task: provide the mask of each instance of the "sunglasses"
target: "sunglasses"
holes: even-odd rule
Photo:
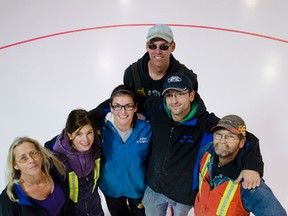
[[[160,50],[165,51],[169,49],[169,48],[172,44],[171,42],[169,45],[165,44],[161,44],[159,47]],[[152,50],[155,50],[157,47],[158,46],[152,43],[150,43],[149,45],[148,43],[148,48]]]

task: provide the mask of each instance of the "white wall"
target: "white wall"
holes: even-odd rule
[[[139,25],[156,23],[177,24],[172,26],[177,46],[174,56],[198,74],[201,94],[209,110],[214,112],[220,117],[232,113],[242,116],[246,121],[249,131],[253,132],[261,141],[261,150],[265,164],[265,180],[287,210],[288,208],[288,190],[285,183],[288,176],[286,169],[287,143],[286,139],[288,117],[287,110],[288,74],[288,54],[287,1],[281,0],[204,1],[184,0],[176,6],[173,0],[119,1],[93,1],[57,0],[47,1],[10,1],[0,0],[0,101],[1,136],[0,153],[0,189],[5,188],[4,173],[8,148],[15,137],[27,135],[39,140],[43,143],[58,133],[64,126],[67,115],[72,109],[81,107],[90,110],[108,97],[115,86],[122,83],[122,77],[124,69],[143,55],[145,51],[145,37],[149,25]],[[124,24],[137,24],[132,26]],[[244,32],[228,31],[236,30]]]

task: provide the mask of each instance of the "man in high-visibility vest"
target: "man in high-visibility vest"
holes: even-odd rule
[[[241,183],[234,183],[235,178],[236,179],[243,168],[243,164],[245,160],[245,148],[247,147],[246,138],[246,126],[244,121],[239,116],[233,115],[229,115],[222,118],[216,126],[212,128],[213,136],[213,141],[205,145],[201,152],[201,159],[199,175],[199,191],[196,198],[194,207],[195,215],[198,216],[204,216],[226,215],[235,216],[248,215],[251,211],[254,215],[269,216],[282,216],[287,215],[285,210],[275,196],[269,187],[265,183],[263,178],[259,187],[250,190],[248,189],[244,189]]]

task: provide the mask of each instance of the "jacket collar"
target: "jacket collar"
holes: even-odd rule
[[[19,204],[22,205],[26,205],[30,206],[32,205],[30,201],[29,200],[28,196],[26,195],[20,185],[21,184],[16,183],[18,184],[14,184],[14,188],[19,201]]]

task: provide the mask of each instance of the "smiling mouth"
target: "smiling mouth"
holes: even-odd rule
[[[171,105],[171,108],[177,108],[181,106],[178,104],[176,105]]]
[[[163,59],[165,58],[161,57],[158,56],[153,58],[157,61],[163,61]]]
[[[129,117],[127,115],[123,116],[125,115],[119,115],[118,117],[121,119],[127,119]]]
[[[154,58],[158,59],[162,59],[164,57],[162,56],[154,56]]]

